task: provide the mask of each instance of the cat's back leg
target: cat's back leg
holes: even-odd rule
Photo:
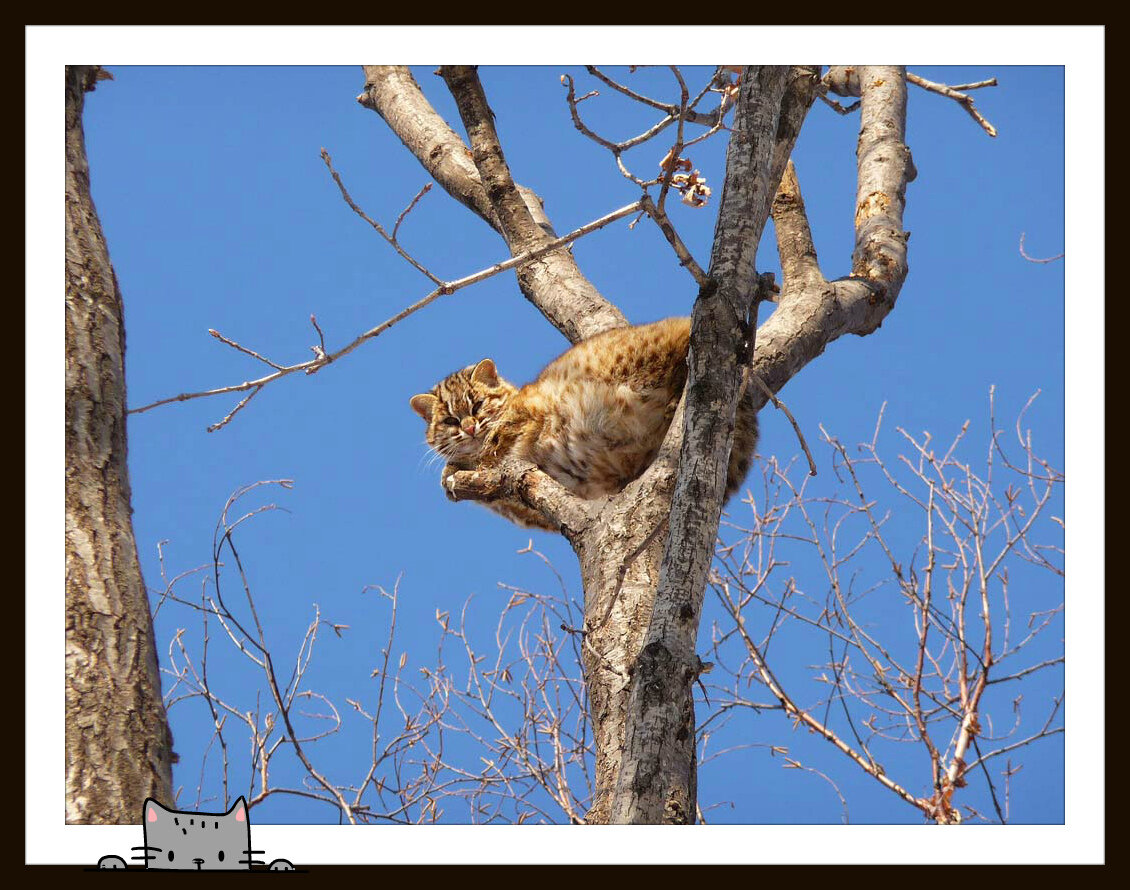
[[[746,391],[741,396],[736,413],[734,435],[729,460],[726,492],[725,496],[727,500],[741,487],[750,468],[759,438],[759,427],[756,410],[753,405],[753,396],[752,387],[746,387]]]
[[[505,518],[525,528],[535,528],[552,532],[561,532],[560,528],[551,524],[539,513],[520,501],[507,499],[490,502],[486,505]]]

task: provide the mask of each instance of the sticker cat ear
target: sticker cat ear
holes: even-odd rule
[[[413,410],[426,421],[430,420],[435,406],[439,401],[434,395],[428,394],[417,394],[411,398],[410,403]]]
[[[472,373],[471,378],[472,382],[482,383],[488,386],[497,386],[499,382],[498,376],[495,364],[491,358],[485,358],[478,363]]]

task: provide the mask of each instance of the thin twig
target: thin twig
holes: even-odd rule
[[[209,329],[208,334],[233,348],[258,360],[277,370],[283,370],[281,366],[250,349],[229,339],[213,329]]]
[[[661,102],[642,95],[615,81],[594,66],[585,66],[588,72],[622,94],[636,101],[667,113],[673,119],[678,115],[678,106],[668,103]],[[715,126],[734,102],[725,95],[718,108],[711,112],[703,112],[691,111],[685,119],[689,122],[706,126]],[[709,90],[709,86],[703,90],[703,94]]]
[[[749,370],[750,377],[776,408],[782,411],[790,422],[798,438],[809,465],[809,476],[817,476],[817,467],[806,441],[795,418],[787,407],[772,391],[760,376],[751,370]]]
[[[536,249],[523,253],[455,281],[443,283],[429,294],[385,321],[363,333],[341,349],[322,358],[316,358],[289,366],[281,366],[276,372],[254,380],[204,391],[181,394],[128,410],[128,414],[138,414],[166,404],[228,393],[260,388],[281,378],[299,371],[311,373],[351,352],[363,343],[376,337],[391,327],[439,298],[541,257],[613,222],[640,210],[644,204],[641,199],[581,227]]]
[[[257,386],[232,409],[222,420],[207,427],[207,432],[211,433],[220,429],[230,422],[236,414],[250,402],[252,398],[262,390],[263,385]]]
[[[646,193],[642,201],[645,212],[656,224],[674,250],[682,266],[686,268],[700,288],[706,284],[707,274],[697,262],[677,233],[667,214],[656,205]]]
[[[1061,253],[1057,255],[1045,258],[1038,258],[1030,256],[1025,250],[1025,231],[1020,234],[1019,247],[1019,251],[1022,257],[1031,262],[1036,263],[1050,263],[1065,257],[1065,253]]]
[[[830,99],[823,93],[818,92],[817,97],[823,102],[839,114],[845,116],[859,109],[862,101],[858,100],[845,107],[837,101]]]
[[[312,325],[318,334],[319,338],[319,346],[311,348],[317,358],[326,358],[326,353],[324,335],[316,320],[316,316],[312,313],[310,319]]]
[[[435,284],[442,284],[441,280],[417,261],[401,247],[395,236],[395,232],[406,215],[416,203],[430,188],[430,183],[418,194],[398,218],[393,235],[389,235],[382,225],[369,217],[353,200],[349,194],[340,176],[333,166],[331,157],[324,147],[320,154],[348,206],[378,232],[396,251],[403,258]]]
[[[930,81],[908,71],[905,78],[910,82],[924,89],[952,99],[960,103],[970,115],[985,131],[991,137],[997,136],[997,130],[983,116],[976,108],[972,97],[960,92],[960,89],[970,89],[998,85],[995,78],[972,85],[963,85],[959,87],[952,87]]]
[[[426,183],[398,217],[391,236],[393,243],[397,243],[397,234],[400,226],[406,217],[414,208],[421,198],[431,190],[433,183]]]

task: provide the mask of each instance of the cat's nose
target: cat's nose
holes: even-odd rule
[[[466,434],[473,435],[476,429],[476,420],[472,417],[464,417],[461,422],[461,427]]]

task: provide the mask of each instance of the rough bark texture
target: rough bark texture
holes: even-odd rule
[[[830,282],[821,274],[795,174],[790,165],[774,203],[773,214],[784,278],[781,296],[774,314],[758,329],[754,369],[774,393],[780,390],[791,378],[836,339],[848,333],[863,336],[874,332],[893,308],[908,271],[906,248],[908,234],[901,229],[906,186],[917,175],[905,139],[906,85],[904,69],[893,66],[876,66],[831,70],[825,79],[846,69],[860,88],[862,104],[857,159],[858,177],[852,276]]]
[[[560,527],[579,557],[585,592],[584,667],[594,732],[595,795],[585,822],[689,822],[695,819],[694,717],[690,688],[701,665],[694,653],[705,579],[713,551],[742,367],[753,347],[755,251],[779,181],[783,183],[773,210],[786,280],[777,310],[757,332],[753,367],[775,392],[839,335],[872,332],[893,306],[907,269],[901,217],[904,187],[914,173],[903,139],[905,120],[905,74],[898,68],[857,68],[851,72],[862,98],[856,240],[852,278],[830,283],[820,275],[789,155],[817,87],[813,68],[746,69],[734,128],[709,278],[695,305],[688,388],[657,459],[647,471],[614,498],[581,502],[531,465],[506,462],[495,472],[455,473],[452,493],[457,499],[517,496]],[[489,211],[479,202],[477,211],[503,234],[512,250],[537,242],[540,233],[506,167],[490,113],[473,68],[443,69],[470,137],[477,176],[448,177],[445,187],[486,193]],[[524,292],[571,341],[624,322],[618,312],[592,313],[592,306],[607,306],[563,251],[553,255],[562,262],[521,278]],[[453,156],[431,124],[427,130],[397,134],[429,170],[433,159]],[[369,107],[393,106],[374,85],[394,76],[366,68]]]
[[[77,66],[66,68],[66,259],[65,263],[66,333],[66,686],[65,690],[66,814],[67,822],[135,824],[146,796],[171,804],[171,737],[162,701],[150,611],[133,536],[127,466],[122,301],[91,195],[82,124],[84,96],[98,77],[97,67]]]
[[[743,370],[753,349],[756,318],[756,250],[783,167],[800,128],[786,118],[796,110],[803,116],[815,96],[815,76],[802,72],[791,84],[789,67],[755,67],[744,70],[726,161],[726,177],[717,221],[707,284],[701,289],[694,307],[679,470],[671,501],[669,529],[645,641],[633,669],[623,756],[610,817],[615,823],[687,823],[695,821],[696,764],[693,684],[702,666],[695,650],[707,572],[712,561]]]

